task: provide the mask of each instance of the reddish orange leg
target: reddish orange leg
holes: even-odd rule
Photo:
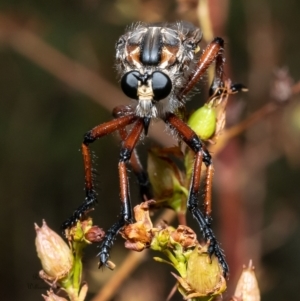
[[[86,212],[94,206],[96,202],[96,194],[94,190],[93,180],[92,163],[91,157],[89,149],[89,144],[93,142],[103,136],[107,135],[136,121],[139,118],[132,114],[131,115],[123,116],[119,118],[97,126],[90,131],[85,134],[83,143],[82,144],[82,150],[84,162],[85,178],[85,186],[86,196],[84,202],[74,211],[72,216],[62,224],[62,228],[65,229],[74,225],[82,216]]]
[[[211,228],[211,192],[213,173],[212,161],[211,156],[195,132],[191,129],[180,119],[176,115],[169,113],[166,117],[165,122],[175,129],[182,139],[195,153],[195,158],[193,172],[187,204],[187,207],[199,225],[205,240],[209,242],[209,246],[208,251],[210,255],[215,254],[223,268],[223,272],[225,276],[229,274],[229,268],[226,262],[224,254]],[[203,213],[198,206],[198,200],[201,172],[202,163],[203,161],[207,168],[206,179],[206,185],[204,203],[205,212]]]
[[[153,197],[152,187],[150,182],[149,179],[147,171],[144,169],[139,159],[138,153],[137,153],[136,149],[134,149],[131,156],[130,161],[130,166],[136,177],[139,187],[141,199],[143,201],[146,199],[152,199]],[[118,118],[125,115],[133,112],[131,107],[125,106],[117,106],[113,111],[113,117]],[[123,141],[127,140],[126,139],[128,134],[126,129],[125,128],[121,128],[120,130],[119,128],[119,133],[122,140]]]
[[[228,275],[229,269],[223,251],[220,247],[211,228],[211,199],[212,189],[213,169],[211,156],[197,135],[180,119],[175,115],[170,113],[166,115],[165,122],[168,124],[178,132],[182,139],[195,153],[195,158],[193,172],[188,200],[187,207],[197,221],[206,241],[209,241],[209,247],[208,251],[210,255],[215,254],[223,268],[224,276]],[[196,66],[196,70],[191,76],[188,83],[179,93],[179,99],[183,99],[194,87],[200,80],[210,65],[215,61],[215,74],[209,92],[210,96],[224,86],[223,77],[223,66],[225,61],[223,53],[224,41],[220,38],[215,38],[204,50]],[[204,214],[198,207],[198,200],[202,162],[204,162],[207,168],[205,186],[204,207]]]
[[[205,184],[205,192],[204,211],[206,215],[207,216],[211,216],[212,208],[211,203],[212,205],[212,198],[211,200],[212,192],[212,182],[214,174],[214,169],[212,164],[208,166],[207,165],[207,170]]]
[[[179,95],[179,99],[184,98],[194,87],[200,80],[207,70],[210,65],[215,61],[215,72],[213,81],[210,88],[209,95],[213,95],[216,90],[217,89],[223,86],[223,66],[225,61],[223,52],[224,42],[222,38],[217,37],[205,48],[196,66],[196,69],[189,80],[188,84],[180,91]]]
[[[139,139],[142,132],[144,128],[144,123],[142,118],[139,118],[134,125],[131,131],[123,142],[120,154],[119,165],[118,164],[120,183],[120,195],[122,206],[121,213],[121,217],[106,233],[106,235],[100,247],[101,250],[99,254],[98,253],[100,259],[99,266],[106,265],[109,269],[110,267],[108,263],[109,253],[117,234],[124,225],[132,222],[132,211],[130,198],[129,191],[128,176],[127,175],[126,164],[130,159],[132,153],[136,144]]]

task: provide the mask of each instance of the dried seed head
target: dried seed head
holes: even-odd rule
[[[36,237],[35,241],[37,253],[41,261],[44,272],[50,277],[54,280],[58,280],[65,277],[70,271],[73,265],[74,259],[71,250],[65,242],[59,235],[49,228],[43,219],[43,224],[41,228],[35,223]]]
[[[125,238],[126,239],[125,246],[127,248],[136,251],[141,251],[148,247],[149,246],[152,239],[152,235],[151,234],[143,224],[139,222],[140,223],[136,223],[127,225],[121,233],[124,239]]]
[[[90,217],[83,220],[79,220],[74,226],[70,228],[65,230],[65,233],[66,237],[70,243],[75,243],[73,242],[89,244],[94,243],[98,243],[104,239],[105,233],[103,229],[95,225],[93,227],[93,221]]]
[[[90,243],[98,243],[102,241],[105,235],[105,233],[103,229],[98,227],[99,226],[93,226],[84,234],[85,240],[86,241]]]
[[[190,248],[195,246],[197,242],[197,238],[196,234],[192,229],[188,227],[183,225],[179,225],[177,229],[171,233],[171,237],[174,241],[178,243],[185,249]]]
[[[141,203],[140,205],[135,206],[134,210],[134,214],[136,222],[132,224],[125,226],[121,232],[122,237],[126,239],[125,246],[127,248],[136,251],[141,251],[150,246],[151,241],[153,236],[151,231],[153,227],[152,222],[149,215],[149,206],[155,202],[153,200],[149,200],[149,201]]]
[[[233,300],[238,299],[236,300],[245,301],[260,301],[260,293],[257,280],[254,272],[254,268],[252,264],[252,261],[250,260],[248,267],[244,267],[241,277],[240,277],[236,287]]]

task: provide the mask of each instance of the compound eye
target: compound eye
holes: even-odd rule
[[[123,75],[121,82],[121,87],[126,96],[127,96],[132,99],[138,99],[137,93],[138,85],[138,80],[140,76],[140,73],[137,71],[131,71]]]
[[[159,71],[155,71],[152,75],[152,87],[154,95],[154,100],[158,100],[156,101],[163,99],[169,95],[172,89],[172,83],[169,77],[165,74]]]

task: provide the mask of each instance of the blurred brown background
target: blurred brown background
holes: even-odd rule
[[[188,0],[113,0],[56,0],[48,1],[26,0],[0,0],[0,126],[2,145],[0,150],[1,236],[1,300],[42,300],[41,294],[48,288],[36,275],[41,267],[35,251],[33,222],[40,224],[43,218],[58,232],[60,225],[83,200],[83,164],[79,150],[83,135],[90,128],[111,118],[108,109],[127,100],[119,90],[114,64],[114,44],[126,27],[135,21],[153,22],[187,20],[199,26],[199,12],[198,1]],[[252,258],[256,267],[263,300],[297,300],[300,281],[300,226],[300,110],[299,95],[294,96],[268,117],[264,117],[241,135],[231,140],[215,159],[214,228],[226,252],[231,270],[228,292],[224,294],[224,300],[228,300],[242,266]],[[211,0],[209,5],[213,36],[222,36],[226,42],[226,74],[236,82],[241,82],[249,86],[249,93],[232,98],[228,113],[228,125],[236,124],[272,100],[270,96],[272,79],[277,68],[287,66],[295,83],[300,79],[299,41],[299,20],[300,2],[295,0],[279,1],[245,0],[241,1]],[[97,225],[107,228],[114,222],[119,211],[117,165],[119,148],[116,135],[100,140],[92,146],[97,156],[99,203],[93,216]],[[113,300],[164,300],[174,283],[169,267],[154,262],[149,258],[130,274],[115,295]],[[86,249],[85,276],[90,286],[89,301],[115,272],[98,270],[95,256],[98,251],[95,246]],[[123,241],[119,239],[112,254],[114,261],[120,265],[127,254],[123,247]],[[200,106],[207,95],[206,79],[199,94],[188,104],[189,108]],[[156,135],[151,130],[156,138],[139,147],[146,161],[146,148],[171,137]],[[133,202],[137,201],[137,191],[132,187]],[[175,295],[173,300],[181,300],[181,296]]]

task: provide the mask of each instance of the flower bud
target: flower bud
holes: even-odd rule
[[[152,250],[161,251],[166,250],[164,249],[168,248],[170,241],[170,233],[174,230],[172,227],[168,227],[152,233],[154,233],[154,236],[151,243],[151,248]]]
[[[53,280],[58,280],[65,277],[70,271],[73,265],[73,261],[74,259],[71,250],[65,242],[59,235],[49,228],[43,219],[43,224],[41,228],[35,223],[36,237],[35,241],[37,253],[41,261],[44,272],[51,278],[52,276]]]
[[[213,135],[216,129],[216,121],[217,123],[215,109],[210,105],[209,104],[205,104],[205,105],[194,112],[190,117],[188,121],[188,125],[192,128],[201,139],[206,140],[210,139]]]
[[[247,301],[260,301],[260,293],[256,277],[254,272],[254,268],[252,265],[252,261],[250,261],[248,267],[244,267],[241,277],[240,277],[235,291],[233,300],[238,299],[236,300]]]

